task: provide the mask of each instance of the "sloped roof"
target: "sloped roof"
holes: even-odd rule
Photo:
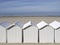
[[[6,28],[7,27],[12,24],[6,21],[3,22],[1,22],[0,25]]]
[[[25,29],[31,26],[38,27],[35,25],[37,24],[31,21],[29,21],[23,25],[22,29]]]
[[[14,23],[8,26],[7,29],[8,30],[17,25],[18,26],[22,28],[23,24],[21,22],[18,22]]]
[[[27,27],[32,25],[32,23],[33,22],[29,21],[23,25],[23,29]]]
[[[23,23],[18,21],[14,24],[20,27],[23,27]]]
[[[49,25],[55,29],[59,28],[60,26],[60,22],[56,21],[53,21],[53,22],[49,24]]]
[[[14,22],[13,24],[9,25],[6,29],[8,30],[15,26]]]
[[[38,29],[40,29],[46,26],[47,25],[49,25],[44,21],[42,21],[37,24]]]

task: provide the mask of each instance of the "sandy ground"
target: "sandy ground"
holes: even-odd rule
[[[20,43],[22,44],[16,43],[10,43],[6,44],[0,43],[0,45],[60,45],[60,43],[52,44],[54,43],[42,43],[38,44],[32,43],[26,43],[24,44]]]
[[[0,22],[7,21],[11,23],[14,23],[18,21],[24,23],[28,22],[30,20],[35,23],[38,23],[43,20],[44,21],[48,23],[51,23],[52,21],[56,21],[55,20],[60,22],[60,17],[17,17],[19,16],[15,17],[10,17],[12,16],[8,17],[0,17]]]

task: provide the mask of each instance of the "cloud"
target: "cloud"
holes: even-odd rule
[[[16,12],[14,13],[23,12],[55,12],[60,11],[57,7],[53,6],[52,7],[48,6],[26,6],[22,7],[13,7],[2,9],[1,12],[3,12],[10,13],[8,12],[13,13]]]
[[[33,0],[34,1],[30,0],[32,1],[28,0],[19,0],[21,1],[17,0],[13,1],[15,0],[11,1],[6,2],[8,1],[1,3],[0,4],[0,13],[20,13],[24,12],[22,13],[28,12],[26,13],[31,12],[60,12],[60,8],[59,4],[60,6],[60,1],[55,1],[47,2],[41,1],[41,2],[38,0],[36,3],[36,0],[35,1]],[[47,1],[48,0],[46,0],[46,1]]]

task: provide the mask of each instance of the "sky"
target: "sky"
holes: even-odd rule
[[[0,16],[60,16],[60,0],[0,0]]]

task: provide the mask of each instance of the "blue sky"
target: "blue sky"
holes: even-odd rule
[[[60,16],[60,0],[0,0],[0,16]]]

